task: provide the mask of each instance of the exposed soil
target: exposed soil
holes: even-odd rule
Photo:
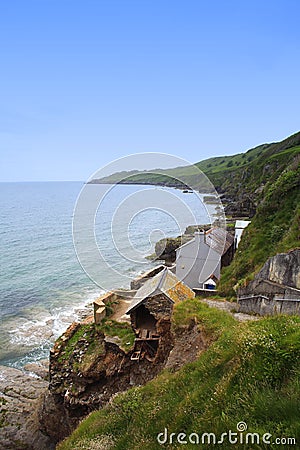
[[[125,299],[121,300],[119,300],[119,304],[115,307],[115,311],[114,312],[109,318],[120,322],[130,322],[130,318],[129,316],[125,314],[132,301],[132,299],[127,300]]]
[[[170,353],[165,367],[172,370],[176,371],[182,367],[183,365],[191,362],[198,358],[200,354],[208,348],[212,341],[205,334],[202,330],[199,330],[198,325],[193,321],[189,327],[183,327],[181,331],[178,329],[174,338],[174,346]]]

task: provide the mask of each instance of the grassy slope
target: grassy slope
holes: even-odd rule
[[[156,441],[156,436],[167,427],[170,432],[202,433],[213,432],[219,436],[228,430],[236,431],[236,424],[244,420],[248,425],[248,432],[271,433],[274,438],[282,436],[300,438],[300,391],[299,374],[300,342],[299,317],[280,317],[266,318],[256,322],[239,323],[226,313],[209,308],[195,299],[179,304],[176,308],[174,318],[174,330],[189,324],[191,320],[196,320],[200,328],[207,334],[214,337],[214,343],[195,361],[183,367],[175,373],[166,370],[155,379],[143,387],[133,389],[116,397],[109,406],[90,415],[65,442],[58,446],[59,450],[84,449],[94,450],[99,449],[132,450],[136,449],[151,450],[162,448]],[[261,446],[240,444],[238,448],[243,449],[284,448],[278,445]],[[228,443],[213,448],[232,448]],[[173,444],[164,448],[182,448]],[[195,445],[187,444],[184,448],[195,448]],[[211,445],[204,445],[200,448],[211,448]]]
[[[199,165],[219,189],[236,198],[248,196],[257,204],[257,210],[251,224],[245,231],[240,245],[232,264],[224,269],[218,289],[225,295],[229,297],[235,295],[234,286],[246,283],[253,278],[269,257],[279,252],[284,252],[300,246],[300,133],[297,133],[281,142],[257,147],[243,154],[233,156],[228,162],[218,159],[215,164],[205,161]]]
[[[134,170],[129,172],[123,171],[97,181],[112,183],[118,182],[125,183],[137,183],[161,184],[173,185],[178,180],[194,188],[201,188],[202,180],[199,181],[199,173],[197,167],[206,174],[214,185],[222,189],[225,187],[236,192],[236,187],[251,189],[255,186],[259,186],[262,181],[266,181],[273,175],[275,170],[283,169],[285,165],[293,157],[293,153],[300,153],[300,132],[299,132],[278,143],[270,144],[264,144],[249,150],[245,153],[229,156],[214,157],[197,163],[191,166],[181,167],[163,170],[157,169],[155,173],[144,171],[142,172]],[[270,165],[267,171],[263,171],[263,167]],[[297,147],[297,149],[291,149]]]

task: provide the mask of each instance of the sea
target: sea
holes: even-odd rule
[[[96,185],[79,182],[26,182],[20,183],[0,183],[0,316],[1,320],[0,337],[0,364],[22,369],[27,364],[47,358],[54,342],[73,321],[79,320],[95,299],[109,289],[118,288],[129,288],[131,279],[158,264],[146,258],[154,252],[155,242],[163,237],[177,236],[183,233],[187,225],[210,223],[214,212],[214,206],[205,206],[201,194],[163,187],[124,185]]]

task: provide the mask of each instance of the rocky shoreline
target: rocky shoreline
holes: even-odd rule
[[[53,450],[55,446],[49,437],[42,433],[39,418],[42,404],[45,395],[48,389],[48,381],[36,375],[35,376],[17,369],[5,366],[0,366],[0,403],[1,407],[0,422],[0,450]]]
[[[45,402],[47,402],[49,386],[49,360],[46,359],[26,364],[22,370],[7,366],[0,366],[0,450],[50,450],[55,449],[55,445],[54,441],[42,428],[41,423]],[[87,321],[92,313],[92,304],[88,304],[83,308],[77,310],[79,321]]]

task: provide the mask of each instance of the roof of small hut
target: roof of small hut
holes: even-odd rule
[[[152,278],[146,281],[142,287],[137,291],[133,299],[129,308],[127,309],[126,314],[128,314],[146,300],[159,294],[163,294],[173,303],[195,297],[195,293],[187,286],[181,281],[167,268],[165,268],[160,272]]]

